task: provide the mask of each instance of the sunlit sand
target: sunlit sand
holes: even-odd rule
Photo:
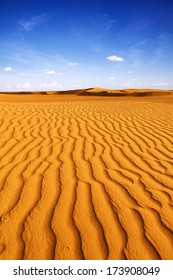
[[[173,91],[139,90],[122,90],[89,89],[64,92],[20,93],[0,93],[0,259],[32,259],[86,260],[125,259],[132,260],[173,259]]]

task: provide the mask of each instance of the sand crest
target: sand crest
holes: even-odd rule
[[[81,96],[77,99],[71,97],[68,102],[63,101],[57,97],[51,102],[41,102],[30,94],[29,99],[17,94],[11,103],[8,97],[0,97],[0,245],[0,259],[93,259],[150,259],[173,259],[173,109],[173,103],[153,101],[152,97],[146,100],[134,98],[130,100],[108,99],[88,99]]]

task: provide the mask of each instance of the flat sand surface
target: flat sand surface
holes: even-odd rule
[[[169,259],[173,260],[173,105],[173,96],[123,97],[63,96],[15,95],[0,95],[0,259],[41,259],[78,260],[85,259],[89,260],[122,259],[136,260]]]

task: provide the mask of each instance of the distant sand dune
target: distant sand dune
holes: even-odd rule
[[[0,103],[0,259],[127,259],[173,259],[173,108],[172,104],[132,101],[116,101],[109,102],[103,101],[86,101],[23,103]]]
[[[116,90],[100,88],[90,88],[86,89],[71,90],[63,91],[52,91],[18,92],[0,92],[0,102],[16,102],[20,103],[27,102],[45,102],[76,101],[102,101],[103,99],[109,101],[140,101],[169,103],[173,103],[173,90],[169,90],[147,89],[130,89]]]
[[[83,96],[112,96],[116,97],[133,96],[137,97],[154,96],[162,96],[169,95],[173,96],[173,90],[168,90],[148,89],[131,89],[115,90],[103,88],[90,88],[86,89],[82,89],[62,91],[44,91],[26,92],[28,91],[20,92],[0,92],[0,96],[4,94],[7,95],[7,94],[18,95],[18,94],[23,95],[51,95],[49,96],[55,95],[59,95],[57,96],[64,95]]]

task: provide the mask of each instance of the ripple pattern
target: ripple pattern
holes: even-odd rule
[[[173,259],[173,108],[172,104],[153,103],[147,102],[115,102],[93,101],[81,102],[27,103],[5,103],[0,105],[0,259],[45,259],[74,260],[91,259],[110,260]]]

